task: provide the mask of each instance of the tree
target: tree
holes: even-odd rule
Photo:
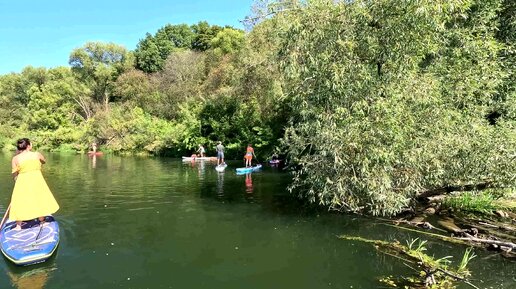
[[[134,59],[131,53],[127,51],[124,47],[113,43],[89,42],[82,47],[73,50],[70,56],[69,63],[72,67],[72,69],[82,81],[91,87],[93,94],[93,98],[98,102],[103,104],[107,108],[110,98],[112,87],[118,76],[132,67],[134,63]]]
[[[174,25],[168,24],[158,29],[154,36],[148,33],[147,33],[145,38],[138,43],[135,53],[137,68],[145,72],[150,73],[157,72],[162,70],[166,60],[173,52],[186,49],[191,49],[195,34],[193,30],[193,26],[189,26],[185,24]]]
[[[76,97],[84,93],[86,89],[84,85],[78,82],[73,76],[69,68],[59,67],[50,70],[45,73],[47,80],[38,87],[34,86],[27,91],[30,97],[28,105],[31,115],[29,122],[29,128],[33,130],[55,130],[61,127],[71,127],[79,123],[82,118],[76,118],[79,114],[79,104],[76,100]]]
[[[241,21],[244,25],[247,31],[252,31],[256,25],[257,25],[268,19],[272,19],[272,17],[282,12],[297,9],[302,7],[303,5],[302,1],[298,0],[255,0],[251,7],[251,13],[245,17],[244,21]]]
[[[191,49],[193,40],[195,36],[195,34],[191,26],[189,26],[186,24],[182,24],[174,25],[168,24],[158,30],[155,37],[158,41],[163,39],[168,41],[172,44],[174,48],[185,49]]]
[[[516,140],[506,127],[491,127],[484,118],[491,105],[503,72],[496,59],[500,46],[496,43],[491,23],[496,15],[497,2],[430,1],[402,2],[389,0],[341,2],[323,1],[310,1],[305,8],[276,15],[287,19],[278,56],[286,83],[292,114],[284,139],[291,158],[297,167],[291,189],[299,192],[310,200],[335,209],[386,215],[396,214],[410,205],[418,193],[443,187],[484,184],[499,188],[514,185],[514,177],[506,172],[515,170],[513,156]]]
[[[505,76],[502,81],[498,96],[497,94],[499,106],[493,109],[490,114],[489,117],[492,122],[495,122],[500,116],[503,121],[516,122],[516,70],[513,68],[516,67],[516,1],[504,0],[498,13],[499,27],[496,35],[498,40],[503,44],[503,48],[500,52],[499,57],[500,62],[507,74]]]
[[[136,68],[141,70],[147,73],[151,73],[156,72],[161,70],[164,62],[164,60],[161,56],[160,50],[153,36],[147,33],[145,38],[138,43],[134,53],[135,56]]]
[[[191,49],[199,51],[207,51],[210,47],[210,42],[223,28],[219,26],[215,25],[211,26],[206,21],[202,21],[198,23],[191,26],[193,31],[194,31],[195,35],[193,39]]]
[[[210,46],[213,50],[216,55],[223,55],[231,53],[234,53],[238,51],[243,47],[245,39],[245,35],[243,31],[231,28],[225,28],[221,30],[221,31],[217,33],[215,37],[210,40]]]
[[[171,54],[167,60],[162,71],[153,76],[153,80],[159,91],[159,97],[155,105],[155,111],[159,111],[159,115],[168,119],[173,119],[177,116],[178,110],[178,105],[188,100],[199,100],[201,84],[204,78],[204,55],[200,53],[191,51],[179,51]]]

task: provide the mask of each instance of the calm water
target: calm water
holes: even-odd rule
[[[15,267],[4,258],[0,263],[0,288],[203,288],[261,288],[381,288],[375,279],[380,276],[406,273],[409,269],[393,258],[377,253],[370,245],[338,239],[338,235],[345,234],[385,240],[399,239],[403,241],[417,236],[386,226],[378,221],[358,217],[317,212],[303,207],[285,191],[290,176],[274,168],[266,167],[261,172],[239,176],[233,170],[242,163],[231,163],[224,173],[216,173],[213,164],[184,164],[176,159],[102,156],[93,160],[87,156],[46,154],[48,161],[43,173],[61,207],[56,215],[61,227],[61,242],[56,255],[46,263],[25,267]],[[516,288],[516,263],[477,250],[478,257],[473,260],[471,266],[475,276],[475,284],[482,288]],[[0,155],[0,210],[3,214],[8,203],[13,185],[10,175],[10,155]],[[429,252],[437,256],[460,255],[466,248],[429,240]]]

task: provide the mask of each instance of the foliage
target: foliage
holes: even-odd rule
[[[298,190],[312,201],[336,209],[385,215],[392,215],[409,206],[416,193],[450,184],[490,183],[494,186],[514,186],[514,178],[504,170],[514,171],[514,136],[506,126],[490,126],[485,117],[494,100],[503,72],[496,58],[499,48],[490,24],[496,13],[497,3],[483,4],[459,1],[436,1],[402,2],[385,0],[372,2],[362,1],[335,4],[330,1],[311,1],[305,9],[282,14],[277,17],[287,17],[292,25],[284,34],[284,41],[279,54],[288,87],[292,112],[291,125],[286,132],[285,143],[292,159],[300,166],[294,174],[293,190]]]
[[[210,40],[210,46],[213,50],[215,54],[219,55],[223,55],[231,53],[234,53],[238,51],[243,47],[244,43],[244,35],[243,31],[230,28],[225,28],[218,32],[215,37]]]
[[[170,55],[166,62],[163,70],[153,76],[153,81],[158,90],[156,102],[156,109],[154,109],[156,115],[168,119],[173,119],[177,116],[178,106],[188,100],[199,100],[201,93],[200,89],[204,76],[204,55],[193,51],[176,52]]]
[[[217,141],[221,141],[226,145],[228,158],[240,158],[245,152],[244,150],[249,142],[256,148],[257,157],[263,156],[263,148],[267,149],[272,135],[269,127],[263,123],[262,118],[258,111],[258,105],[256,100],[250,100],[243,102],[235,98],[223,95],[210,99],[203,107],[198,116],[201,124],[200,129],[201,135],[205,136],[209,143],[207,147],[215,147]]]
[[[147,33],[144,39],[140,40],[135,50],[136,68],[148,73],[158,72],[164,69],[166,62],[170,55],[176,52],[185,50],[206,51],[210,49],[213,45],[217,46],[226,53],[228,53],[227,49],[233,49],[239,42],[241,31],[227,26],[225,28],[215,25],[211,25],[204,21],[189,26],[185,24],[174,25],[168,24],[159,29],[154,35]],[[224,31],[213,44],[212,42],[222,30]]]
[[[159,47],[154,38],[150,33],[147,33],[145,38],[141,40],[137,45],[135,52],[134,51],[135,56],[136,68],[141,70],[147,73],[151,73],[156,72],[161,70],[165,60],[168,55],[164,57],[161,55],[165,54],[161,52]]]
[[[138,107],[132,108],[125,106],[113,106],[108,113],[98,113],[90,127],[90,135],[96,135],[97,140],[106,147],[115,152],[125,153],[136,152],[145,152],[149,154],[154,154],[169,148],[178,142],[177,135],[180,133],[173,124],[167,121],[151,116]]]
[[[224,28],[217,25],[210,25],[205,21],[200,21],[200,22],[191,26],[191,27],[195,34],[192,42],[191,49],[199,51],[205,51],[211,48],[210,44],[211,40]]]
[[[78,113],[79,109],[77,102],[74,101],[74,97],[84,92],[87,89],[75,79],[68,68],[56,68],[48,72],[48,79],[38,87],[33,85],[28,91],[29,101],[26,107],[32,112],[28,122],[29,129],[36,130],[55,130],[61,127],[69,127],[79,123]]]
[[[73,50],[70,56],[69,63],[80,80],[92,87],[93,99],[107,107],[110,100],[109,97],[114,83],[119,75],[132,67],[134,63],[134,57],[122,46],[112,43],[88,42],[82,47]]]

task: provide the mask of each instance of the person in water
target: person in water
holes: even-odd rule
[[[203,146],[204,145],[199,145],[199,149],[195,152],[198,152],[200,156],[201,157],[205,157],[205,150]]]
[[[41,171],[41,167],[46,161],[44,157],[41,153],[32,151],[32,146],[29,139],[23,138],[17,141],[17,153],[12,159],[12,173],[15,183],[11,199],[9,215],[9,219],[16,221],[16,225],[15,230],[21,230],[22,221],[38,218],[41,224],[43,224],[46,216],[54,213],[60,208],[42,175]]]
[[[254,150],[251,145],[252,144],[248,144],[246,151],[246,153],[244,157],[245,162],[245,166],[247,167],[251,167],[252,166],[251,162],[254,156],[255,159],[256,157],[254,151]]]
[[[97,152],[97,144],[98,143],[94,142],[92,144],[92,152],[95,153]]]
[[[216,145],[217,157],[217,165],[221,165],[225,164],[224,159],[224,146],[223,146],[221,141],[219,141],[217,147]]]

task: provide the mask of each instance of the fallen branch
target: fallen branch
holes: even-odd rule
[[[437,270],[451,277],[461,281],[469,285],[474,288],[479,289],[481,289],[480,288],[471,283],[466,279],[462,277],[452,273],[446,270],[439,268],[437,268]]]
[[[512,249],[516,249],[516,244],[515,244],[511,242],[506,242],[495,240],[482,239],[480,238],[474,237],[468,234],[465,235],[468,237],[458,238],[456,239],[462,240],[480,243],[491,244],[507,247],[511,248]]]

